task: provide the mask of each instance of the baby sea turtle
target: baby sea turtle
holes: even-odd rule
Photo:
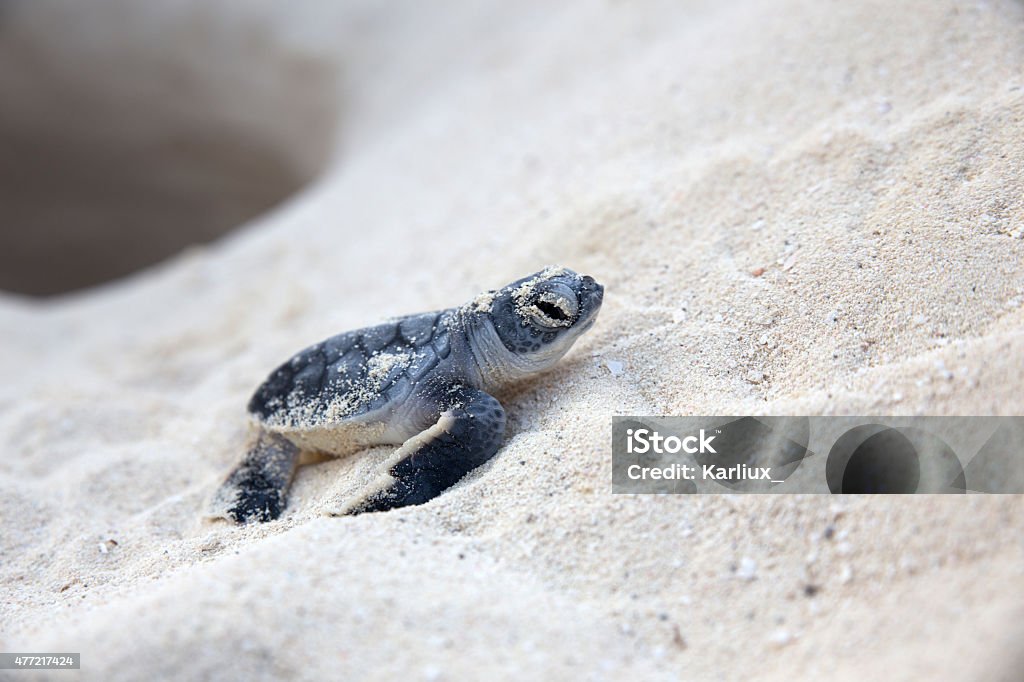
[[[403,444],[384,465],[384,473],[371,488],[337,512],[355,514],[421,504],[431,500],[495,454],[504,438],[505,411],[490,392],[518,378],[551,367],[594,322],[602,301],[604,288],[591,277],[553,266],[494,291],[485,292],[461,307],[398,318],[382,324],[334,336],[302,351],[272,372],[251,398],[247,408],[259,429],[253,446],[217,492],[211,514],[243,523],[276,519],[282,512],[301,449],[342,456],[375,444]]]

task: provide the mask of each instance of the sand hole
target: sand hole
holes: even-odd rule
[[[312,180],[327,161],[337,115],[335,73],[332,63],[285,42],[277,22],[246,15],[244,2],[211,9],[201,3],[129,3],[106,0],[58,1],[6,0],[0,8],[0,289],[35,296],[53,295],[110,281],[161,261],[192,244],[211,241],[282,202]]]

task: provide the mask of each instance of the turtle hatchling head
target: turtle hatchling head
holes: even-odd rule
[[[497,291],[480,296],[471,306],[490,325],[477,325],[477,341],[486,351],[481,366],[504,379],[542,370],[552,365],[566,353],[579,336],[592,326],[602,303],[604,288],[592,278],[564,268],[551,267],[514,282]],[[499,343],[482,338],[481,328],[492,327]]]

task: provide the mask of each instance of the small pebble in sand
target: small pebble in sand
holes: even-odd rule
[[[609,371],[612,376],[621,376],[624,372],[624,363],[620,361],[614,360],[605,360],[604,364]]]
[[[761,267],[757,267],[751,271],[751,275],[754,277],[760,277],[764,274],[765,270],[765,268]]]
[[[842,584],[848,584],[852,581],[853,577],[853,571],[850,565],[846,564],[840,569],[839,579]]]
[[[737,578],[747,581],[752,581],[756,579],[757,575],[757,565],[755,561],[748,557],[743,557],[740,561],[736,573]]]
[[[769,638],[769,643],[776,648],[782,648],[792,643],[795,637],[788,631],[784,629],[777,629]]]
[[[688,645],[679,628],[678,625],[673,625],[673,643],[678,649],[683,650],[687,649]]]

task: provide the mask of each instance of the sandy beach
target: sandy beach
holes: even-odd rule
[[[611,494],[610,418],[629,414],[1024,414],[1024,4],[1015,0],[880,2],[634,2],[387,4],[203,4],[126,11],[118,20],[142,34],[165,25],[232,27],[231,16],[311,63],[336,67],[338,96],[329,136],[277,139],[311,180],[287,199],[227,236],[107,285],[51,299],[0,296],[0,651],[81,651],[81,672],[0,672],[0,679],[342,679],[1017,680],[1024,665],[1024,501],[1021,496],[636,496]],[[281,520],[242,527],[202,519],[204,505],[246,446],[246,400],[265,375],[292,352],[328,336],[398,315],[458,305],[552,263],[592,275],[607,288],[599,320],[556,368],[500,394],[508,416],[507,442],[494,459],[428,505],[343,519],[323,514],[367,484],[392,447],[300,468]],[[254,132],[294,113],[284,99],[251,120]],[[246,70],[223,68],[240,89]]]

